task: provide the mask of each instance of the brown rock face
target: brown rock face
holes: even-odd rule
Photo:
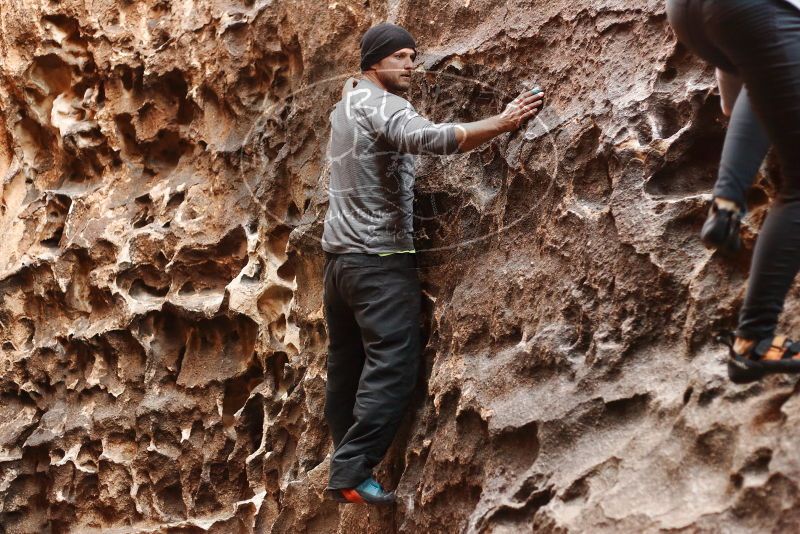
[[[734,325],[750,257],[724,260],[703,249],[697,237],[715,174],[724,128],[709,69],[675,44],[660,1],[533,2],[485,0],[416,1],[208,0],[84,1],[5,0],[0,8],[0,487],[0,533],[175,532],[415,532],[790,531],[800,526],[800,423],[793,379],[778,376],[747,387],[730,385],[724,374],[724,351],[711,340],[714,331]],[[425,348],[417,395],[378,477],[401,496],[396,510],[370,510],[323,501],[330,444],[323,416],[326,334],[321,305],[321,228],[327,202],[325,152],[328,112],[358,64],[358,39],[370,25],[385,20],[401,23],[417,36],[423,66],[408,97],[422,113],[440,122],[470,121],[495,113],[516,93],[536,82],[547,91],[547,108],[526,131],[503,136],[468,154],[418,160],[416,224],[425,297]],[[766,172],[753,194],[745,241],[749,250],[772,193]],[[787,304],[787,327],[796,326],[797,298]]]

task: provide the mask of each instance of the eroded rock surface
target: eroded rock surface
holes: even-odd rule
[[[711,335],[734,324],[754,238],[773,190],[774,172],[765,172],[754,189],[743,256],[726,261],[703,249],[698,239],[725,130],[710,71],[674,42],[660,1],[535,2],[484,0],[415,1],[207,0],[83,1],[11,0],[0,6],[0,480],[0,533],[70,532],[418,532],[787,531],[800,526],[800,424],[794,379],[775,377],[747,387],[731,385],[724,376],[724,354]],[[410,97],[420,111],[440,121],[468,121],[493,113],[530,82],[547,89],[547,108],[526,132],[503,136],[471,154],[419,160],[416,219],[425,293],[426,344],[418,394],[379,476],[401,496],[394,513],[323,502],[330,445],[323,417],[326,334],[321,305],[321,224],[326,205],[324,152],[328,111],[358,63],[358,38],[371,24],[384,20],[401,23],[419,38],[422,67]],[[787,305],[788,328],[799,304],[795,294]]]

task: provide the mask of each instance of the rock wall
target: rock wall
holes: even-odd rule
[[[537,2],[518,0],[335,0],[144,0],[7,0],[0,7],[0,496],[0,533],[181,532],[653,532],[793,530],[800,526],[798,444],[800,425],[794,380],[778,376],[747,387],[730,385],[724,374],[724,351],[710,339],[715,331],[732,326],[743,294],[750,249],[779,175],[767,166],[753,192],[744,254],[729,260],[710,254],[698,241],[725,129],[710,70],[677,45],[666,23],[662,1]],[[416,217],[424,293],[426,346],[417,397],[378,476],[401,495],[395,511],[367,509],[322,501],[330,446],[323,416],[326,334],[321,305],[321,222],[326,206],[324,150],[328,115],[346,77],[358,68],[358,38],[370,25],[385,19],[402,24],[418,37],[422,67],[409,98],[421,112],[439,121],[470,121],[493,113],[531,82],[547,89],[547,108],[527,132],[505,135],[469,154],[419,160]],[[800,303],[794,294],[788,305],[789,328]]]

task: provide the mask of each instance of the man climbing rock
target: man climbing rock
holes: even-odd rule
[[[330,115],[331,131],[327,157],[330,165],[329,206],[324,223],[322,246],[327,255],[324,270],[324,308],[329,337],[325,414],[334,442],[327,497],[343,502],[386,504],[394,502],[394,492],[386,492],[372,477],[372,469],[379,463],[391,443],[415,386],[421,347],[419,322],[421,297],[413,239],[413,216],[414,154],[447,155],[470,150],[500,134],[516,130],[541,109],[543,94],[539,89],[527,90],[509,103],[502,113],[476,122],[457,124],[434,124],[417,114],[413,106],[399,95],[410,87],[417,43],[404,28],[386,23],[369,28],[361,40],[361,78],[346,81],[340,100]]]

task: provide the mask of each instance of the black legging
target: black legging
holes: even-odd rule
[[[737,335],[751,340],[773,336],[788,291],[800,267],[800,10],[783,0],[667,0],[668,18],[680,41],[706,60],[725,71],[737,74],[744,82],[749,100],[758,119],[778,153],[784,178],[781,190],[769,213],[756,243],[746,298],[740,316]],[[728,135],[721,167],[736,165],[735,158],[751,161],[763,157],[739,143],[743,152],[728,150]],[[727,197],[741,187],[741,180],[738,184],[730,182],[725,192],[715,188],[715,195]],[[751,128],[744,135],[756,135]]]
[[[717,179],[714,189],[714,197],[734,201],[744,213],[747,207],[746,201],[747,193],[750,188],[770,146],[770,142],[766,132],[753,112],[747,88],[743,87],[736,100],[726,132]]]

